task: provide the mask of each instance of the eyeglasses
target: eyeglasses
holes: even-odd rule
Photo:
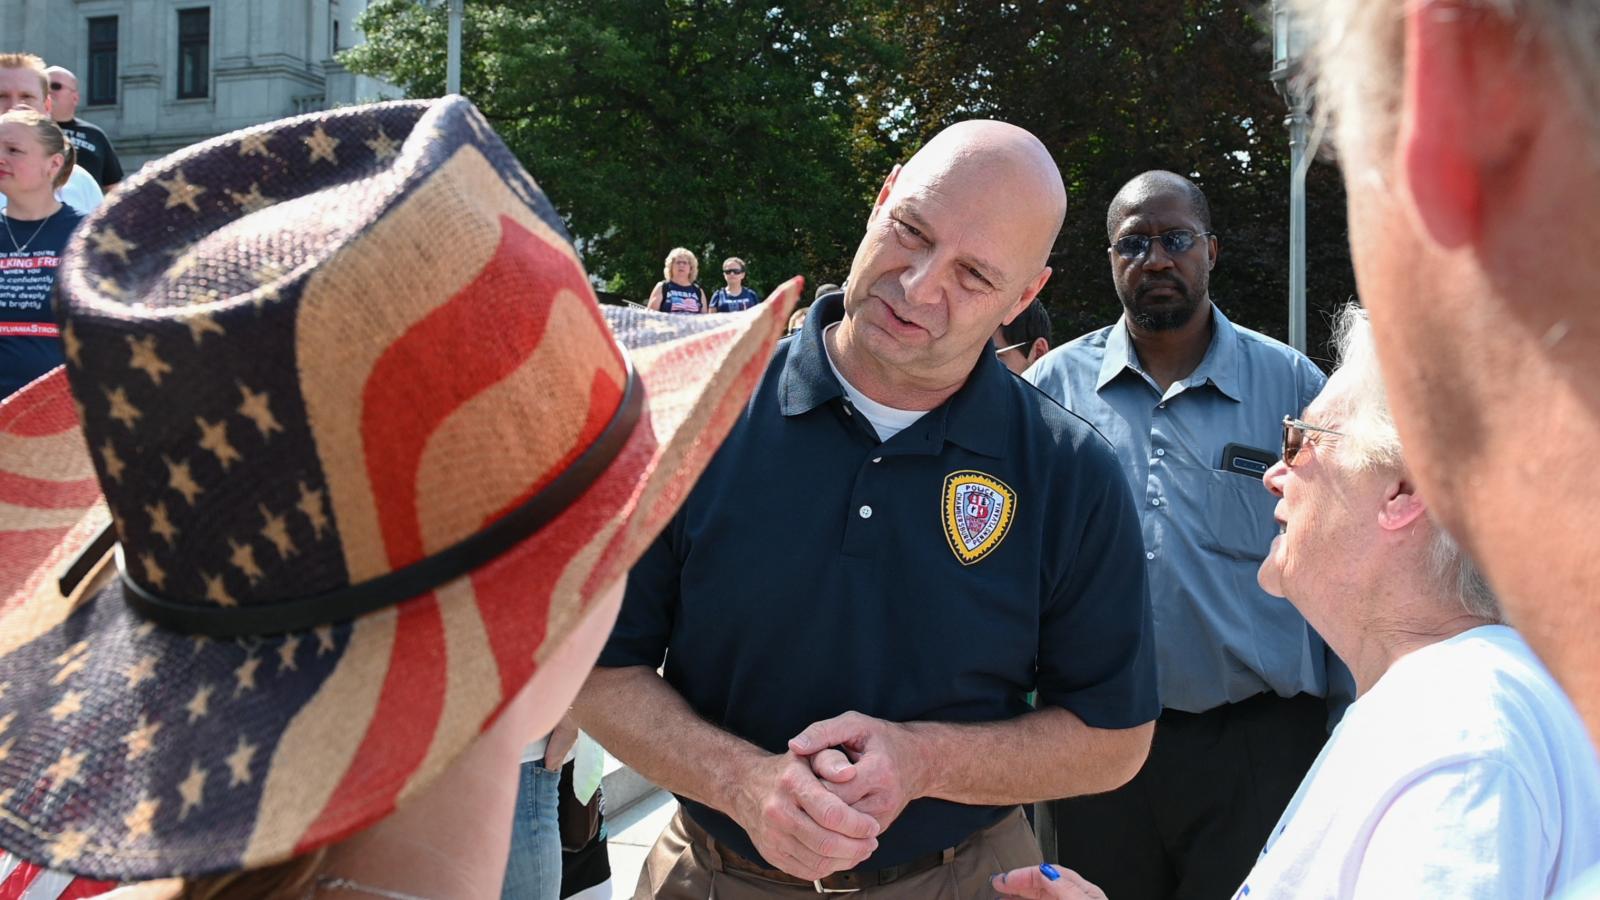
[[[1282,459],[1287,466],[1293,467],[1298,454],[1307,444],[1306,431],[1339,436],[1344,436],[1342,432],[1327,428],[1310,424],[1286,415],[1283,419],[1283,428]]]
[[[1111,248],[1126,260],[1134,260],[1144,256],[1149,250],[1151,243],[1158,239],[1169,255],[1185,253],[1195,245],[1197,238],[1215,235],[1211,232],[1193,232],[1186,229],[1175,229],[1153,237],[1146,235],[1134,234],[1125,236],[1115,241]]]
[[[1005,347],[999,348],[994,351],[997,356],[1007,352],[1027,346],[1033,342],[1029,341],[1019,342]]]
[[[728,275],[744,274],[745,269],[739,268],[732,268],[730,269],[723,269],[721,274]]]
[[[54,91],[58,91],[63,89],[64,85],[58,82],[50,82],[49,86],[50,90]]]

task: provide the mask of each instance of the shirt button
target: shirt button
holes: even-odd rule
[[[1156,554],[1152,551],[1147,551],[1146,556],[1147,560],[1155,560]]]
[[[873,513],[873,511],[870,505],[862,505],[859,510],[859,514],[862,519],[870,519]]]
[[[1158,409],[1160,409],[1164,410],[1166,408],[1166,404],[1167,403],[1163,402],[1158,404]]]
[[[1164,449],[1159,448],[1155,450],[1156,456],[1160,457],[1165,455]]]
[[[882,459],[882,457],[877,457],[872,459],[872,462],[876,464],[876,463],[880,463]]]
[[[1151,502],[1152,506],[1160,507],[1161,503],[1160,498],[1153,498]]]

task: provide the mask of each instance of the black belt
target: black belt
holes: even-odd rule
[[[704,845],[719,857],[724,867],[782,885],[811,888],[820,893],[847,893],[887,885],[901,879],[933,869],[954,859],[956,848],[949,848],[920,856],[902,864],[871,871],[850,871],[838,872],[820,879],[805,880],[751,861],[705,832],[687,813],[682,813],[685,828],[691,839]]]

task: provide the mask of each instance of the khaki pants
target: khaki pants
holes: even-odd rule
[[[633,900],[764,900],[768,898],[820,898],[813,888],[780,884],[722,866],[719,854],[726,848],[713,849],[691,838],[684,822],[685,813],[681,808],[652,848],[641,873]],[[959,845],[949,862],[885,885],[839,896],[875,900],[970,900],[994,896],[988,880],[997,873],[1042,862],[1036,839],[1020,808],[994,825],[975,834]]]

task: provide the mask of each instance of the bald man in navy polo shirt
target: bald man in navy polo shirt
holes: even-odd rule
[[[678,515],[632,572],[619,621],[575,709],[582,725],[620,758],[683,801],[642,872],[635,897],[736,900],[859,890],[870,898],[964,899],[987,894],[989,874],[1041,859],[1019,804],[1114,789],[1132,777],[1147,755],[1157,704],[1142,539],[1130,492],[1110,446],[1092,429],[1009,372],[993,353],[992,334],[1027,308],[1051,274],[1045,262],[1065,214],[1065,188],[1049,154],[1033,135],[1004,123],[977,121],[952,125],[889,175],[876,198],[844,291],[819,298],[801,331],[781,344],[744,416]]]

